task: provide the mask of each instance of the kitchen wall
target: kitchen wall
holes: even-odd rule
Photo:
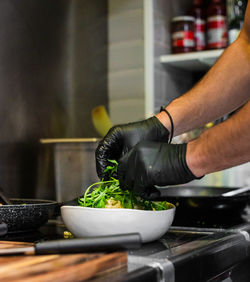
[[[108,89],[110,114],[112,122],[116,124],[143,119],[150,116],[159,111],[160,106],[166,105],[174,99],[192,87],[193,83],[193,73],[171,69],[166,70],[161,64],[159,59],[161,55],[170,53],[170,22],[172,17],[183,14],[191,4],[191,0],[187,1],[183,0],[179,1],[153,0],[108,0],[108,40],[109,44],[108,53]]]
[[[192,3],[192,0],[167,1],[163,0],[153,0],[153,49],[154,67],[153,71],[154,83],[154,98],[153,105],[154,113],[158,112],[161,106],[166,106],[174,99],[188,90],[193,87],[194,79],[194,74],[187,71],[163,66],[159,59],[161,55],[170,54],[171,52],[171,19],[174,17],[186,14]]]
[[[0,5],[0,142],[0,184],[9,196],[30,197],[34,196],[37,179],[37,170],[38,142],[40,138],[83,137],[93,137],[97,135],[91,121],[91,109],[100,104],[107,105],[107,6],[106,1],[92,0],[42,0],[38,1],[28,0],[1,0]]]
[[[111,119],[114,124],[127,122],[137,120],[144,119],[145,113],[145,98],[144,75],[145,71],[144,60],[144,13],[143,0],[108,0],[108,27],[109,31],[108,36],[109,47],[108,52],[108,83],[109,103],[110,115]]]

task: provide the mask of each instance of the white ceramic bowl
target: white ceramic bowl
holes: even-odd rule
[[[101,236],[119,234],[132,233],[136,232],[140,233],[143,242],[149,242],[158,239],[163,235],[164,235],[171,225],[173,221],[175,213],[175,205],[169,204],[172,208],[162,211],[148,211],[132,209],[114,209],[92,208],[77,206],[61,206],[61,212],[62,218],[69,231],[76,237],[82,237]]]

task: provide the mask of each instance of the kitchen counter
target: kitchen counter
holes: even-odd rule
[[[169,282],[196,281],[250,281],[250,274],[248,270],[250,261],[250,223],[246,219],[245,222],[238,225],[234,225],[226,228],[196,227],[188,227],[172,226],[169,231],[160,240],[145,244],[138,250],[131,250],[127,253],[122,253],[120,260],[116,260],[116,264],[111,264],[105,269],[102,268],[86,280],[98,282],[107,281],[165,281]],[[37,231],[24,234],[18,234],[6,235],[0,239],[3,240],[25,242],[34,242],[44,240],[62,239],[65,227],[57,222],[51,221]],[[78,280],[68,279],[66,275],[62,281],[82,281],[85,276],[78,276]],[[64,266],[64,271],[67,273],[68,266]]]
[[[199,231],[190,229],[178,229],[173,228],[155,244],[154,249],[152,246],[143,246],[142,250],[130,252],[128,259],[128,266],[130,270],[139,268],[146,265],[157,268],[161,279],[158,278],[158,281],[216,281],[221,281],[233,275],[237,276],[236,269],[243,262],[250,259],[250,244],[249,239],[250,225],[248,224],[235,229],[225,230],[204,229]],[[184,235],[190,234],[190,242],[187,237],[187,241],[183,238],[184,241],[171,246],[171,243],[175,243],[176,241],[171,242],[171,235],[181,232]],[[246,277],[239,280],[231,280],[234,281],[250,281],[250,275],[245,271]],[[161,250],[159,243],[167,247]],[[191,239],[192,236],[200,236],[199,237]]]

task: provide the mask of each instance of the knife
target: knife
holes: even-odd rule
[[[123,251],[131,249],[137,249],[141,247],[141,237],[139,233],[128,233],[130,234],[115,235],[105,236],[86,238],[80,238],[48,241],[36,243],[32,246],[18,248],[0,249],[0,256],[9,255],[37,255],[60,254],[90,253],[103,252]]]

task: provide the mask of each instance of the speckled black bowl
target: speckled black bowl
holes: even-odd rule
[[[0,221],[6,223],[8,227],[8,232],[24,232],[37,229],[43,225],[47,222],[49,218],[53,217],[53,216],[58,205],[56,201],[45,200],[33,199],[10,199],[13,204],[11,205],[4,205],[0,206]]]

